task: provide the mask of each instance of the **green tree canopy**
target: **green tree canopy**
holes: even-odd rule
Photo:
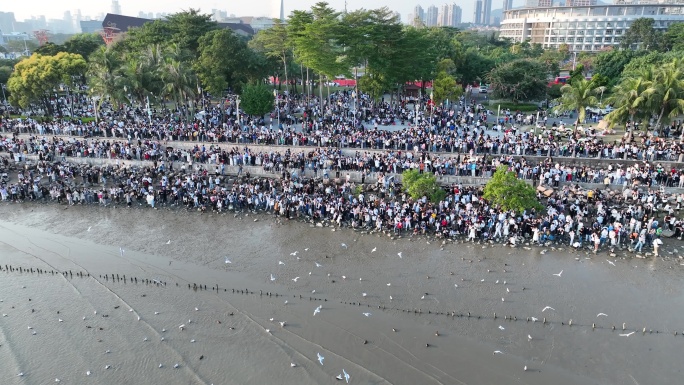
[[[195,64],[194,69],[204,88],[214,95],[222,95],[229,86],[237,90],[246,79],[245,72],[245,65],[249,59],[246,43],[229,29],[211,30],[199,39],[199,57]]]
[[[631,23],[629,28],[623,36],[621,42],[621,46],[624,48],[635,48],[649,50],[655,50],[659,49],[662,41],[662,37],[661,33],[654,29],[654,18],[640,18]]]
[[[49,102],[50,95],[63,84],[72,85],[74,78],[83,76],[87,66],[85,60],[79,55],[61,52],[53,56],[43,56],[39,54],[34,54],[18,63],[8,81],[7,87],[11,93],[10,102],[23,108],[28,107],[31,103],[42,102],[45,110],[52,114],[52,108]]]
[[[586,109],[598,106],[599,101],[597,97],[597,89],[596,85],[593,81],[582,78],[575,78],[571,84],[567,84],[560,88],[562,95],[560,99],[560,104],[555,108],[560,111],[569,111],[576,110],[578,113],[578,122],[583,124],[586,114]]]
[[[502,166],[498,167],[495,173],[485,186],[483,198],[488,201],[493,205],[501,207],[504,210],[512,210],[519,213],[528,210],[543,210],[543,206],[539,202],[536,197],[535,188],[522,180],[518,179],[516,173],[508,170],[508,166]]]
[[[438,203],[446,197],[446,192],[439,184],[435,176],[428,173],[421,174],[417,169],[410,169],[402,172],[402,185],[404,190],[414,199],[421,199],[425,196],[431,203]]]
[[[665,50],[678,51],[684,51],[684,23],[680,22],[678,23],[674,23],[670,25],[663,35],[663,47]]]
[[[514,101],[537,100],[544,97],[546,93],[548,74],[546,65],[535,60],[529,59],[519,59],[500,65],[490,72],[488,78],[492,90],[495,96],[512,99]]]
[[[247,115],[262,116],[274,109],[274,100],[273,89],[264,84],[248,84],[243,87],[241,97],[241,101],[240,105]]]

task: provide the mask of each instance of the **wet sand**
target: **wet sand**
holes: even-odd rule
[[[611,259],[616,266],[609,265],[605,252],[596,256],[575,252],[517,248],[459,243],[442,245],[440,240],[392,239],[385,235],[315,227],[302,222],[281,220],[265,215],[215,215],[162,210],[1,204],[0,213],[0,314],[0,367],[0,384],[45,384],[59,378],[61,383],[282,384],[318,384],[331,382],[344,368],[355,384],[672,384],[681,376],[677,356],[683,344],[681,268],[677,259]],[[34,272],[6,271],[5,266],[33,268]],[[317,360],[317,352],[325,357],[323,366]]]

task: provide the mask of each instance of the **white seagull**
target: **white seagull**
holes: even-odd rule
[[[318,306],[320,307],[317,307],[314,311],[313,315],[315,316],[316,314],[320,313],[320,312],[322,308],[322,306]]]
[[[374,247],[371,252],[371,253],[376,252],[377,248],[378,247]]]
[[[86,375],[89,376],[91,375],[91,372],[90,371],[86,371]]]
[[[346,250],[348,247],[345,243],[341,243],[341,247],[345,248]]]
[[[563,270],[560,270],[562,271],[556,274],[552,274],[555,276],[561,277],[561,276],[563,272]]]
[[[498,328],[503,331],[504,330],[506,329],[502,326],[500,324]]]
[[[528,340],[532,341],[531,340],[533,339],[531,335],[528,334]]]
[[[367,312],[366,312],[362,314],[365,316],[368,317],[372,316],[371,315],[371,313]]]
[[[296,277],[291,280],[294,281],[296,284],[297,280],[301,277]]]
[[[280,261],[279,260],[279,265],[285,265],[284,262]]]
[[[349,383],[350,377],[350,376],[343,368],[343,373],[346,383]]]
[[[391,283],[388,283],[387,285],[388,287],[391,286]]]
[[[499,354],[503,354],[503,352],[499,350],[497,350],[493,352],[493,355]]]
[[[91,230],[91,226],[89,226],[87,230],[89,233]]]
[[[105,369],[110,369],[111,367],[111,365],[105,365]]]
[[[323,362],[324,360],[326,358],[319,353],[317,353],[317,358],[321,365],[323,365]]]
[[[616,266],[615,263],[609,260],[606,260],[607,262],[613,266]]]
[[[226,256],[225,263],[228,264],[232,264],[232,260],[231,262]]]
[[[597,317],[604,316],[608,317],[607,316],[607,314],[603,313],[599,313],[598,312]]]
[[[315,263],[316,267],[322,267],[322,265],[320,263],[316,262]]]
[[[536,322],[538,319],[534,317],[529,318],[534,322]]]
[[[367,293],[363,292],[365,293],[362,293],[362,296],[365,297],[367,296]]]
[[[168,246],[171,242],[171,241],[170,238],[166,243]]]
[[[296,251],[289,254],[292,256],[296,256],[298,252],[299,251]]]
[[[273,281],[277,280],[276,279],[276,278],[272,273],[270,276],[270,280]]]
[[[634,331],[631,332],[626,334],[619,334],[619,336],[628,337],[632,335],[633,333],[634,335]]]
[[[398,252],[397,254],[400,258],[404,258],[402,256],[402,252]]]
[[[555,309],[549,306],[547,306],[543,308],[542,312],[546,311],[547,310],[551,310],[555,311]]]
[[[296,367],[297,365],[298,364],[292,363],[291,362],[291,367]]]

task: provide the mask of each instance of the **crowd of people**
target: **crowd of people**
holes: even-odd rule
[[[684,221],[677,219],[684,195],[667,195],[662,187],[684,187],[684,171],[665,162],[679,159],[683,144],[667,136],[682,130],[679,122],[661,136],[629,133],[614,143],[605,142],[591,129],[567,130],[563,123],[546,126],[546,117],[503,111],[504,124],[492,124],[492,111],[464,99],[450,108],[415,108],[405,100],[372,104],[365,96],[357,100],[348,91],[333,94],[329,103],[316,103],[296,97],[281,97],[282,116],[277,127],[267,126],[265,121],[236,115],[237,104],[227,98],[220,108],[209,108],[185,122],[182,114],[166,111],[152,112],[127,106],[95,123],[4,120],[1,127],[8,135],[0,137],[0,150],[10,155],[2,160],[5,172],[17,166],[0,184],[2,201],[51,200],[70,205],[83,204],[166,207],[176,206],[198,211],[264,211],[288,218],[303,218],[332,225],[444,237],[463,237],[470,241],[500,241],[517,245],[524,236],[539,244],[554,242],[595,249],[628,246],[640,253],[644,246],[652,246],[657,255],[663,229],[681,238]],[[516,172],[519,178],[555,188],[551,194],[537,194],[546,209],[542,212],[508,213],[490,205],[482,198],[482,187],[455,185],[445,186],[446,198],[439,202],[411,198],[394,183],[393,175],[412,168],[439,176],[489,177],[501,164]],[[150,161],[138,167],[119,162],[97,167],[69,161],[74,157]],[[612,161],[607,166],[593,167],[565,164],[563,157],[605,158]],[[269,178],[252,178],[242,166],[256,166],[274,175]],[[604,189],[582,190],[576,183],[603,183]],[[277,150],[266,150],[244,145],[251,143],[281,145]],[[348,177],[349,170],[363,173],[362,184],[357,184]],[[226,177],[226,166],[239,167],[238,179]],[[518,128],[524,122],[536,125],[535,131]],[[36,162],[22,162],[27,155],[36,155]],[[622,159],[643,160],[622,166]],[[305,170],[312,170],[312,178],[304,178]],[[399,128],[377,126],[398,124]]]
[[[177,207],[204,212],[247,211],[271,213],[289,219],[299,218],[353,228],[418,235],[427,234],[445,238],[459,238],[471,241],[498,241],[518,245],[526,237],[533,243],[542,245],[551,242],[576,247],[589,247],[596,251],[627,246],[640,253],[645,246],[653,246],[656,255],[664,228],[681,238],[684,221],[677,219],[684,195],[668,196],[658,190],[648,188],[627,190],[623,193],[607,190],[583,191],[576,186],[567,184],[547,196],[540,192],[538,197],[546,208],[543,212],[508,213],[490,205],[482,198],[482,188],[456,185],[445,187],[448,193],[445,199],[439,202],[430,202],[426,198],[412,199],[385,174],[379,173],[375,182],[361,187],[349,179],[295,178],[285,170],[276,178],[252,178],[249,174],[233,179],[207,169],[186,168],[172,162],[154,161],[140,167],[113,164],[98,166],[72,163],[67,159],[59,161],[41,160],[31,163],[16,164],[16,178],[0,183],[0,198],[4,201],[51,201],[71,205]],[[9,157],[2,157],[3,168],[8,171],[15,164]]]

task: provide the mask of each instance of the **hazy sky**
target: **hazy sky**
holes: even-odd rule
[[[137,16],[139,11],[148,12],[164,12],[171,13],[190,8],[199,8],[206,13],[210,13],[212,9],[220,9],[237,16],[263,16],[274,17],[278,16],[280,0],[252,0],[248,1],[232,0],[217,1],[213,0],[118,0],[124,15]],[[20,21],[33,16],[43,15],[49,18],[61,19],[66,10],[73,12],[79,8],[84,16],[95,16],[99,13],[106,13],[111,11],[111,0],[70,0],[63,2],[52,0],[34,0],[20,1],[2,0],[0,11],[15,13],[15,17]],[[401,14],[402,21],[406,22],[415,5],[419,4],[426,10],[428,6],[433,5],[439,6],[449,2],[454,2],[462,8],[463,22],[473,21],[473,13],[475,0],[377,0],[372,1],[354,0],[347,0],[347,9],[352,10],[362,8],[375,8],[386,6]],[[317,1],[313,0],[285,0],[285,9],[286,17],[294,9],[309,9]],[[344,9],[345,0],[329,0],[330,5],[339,10]],[[502,8],[503,0],[492,0],[492,9]]]

